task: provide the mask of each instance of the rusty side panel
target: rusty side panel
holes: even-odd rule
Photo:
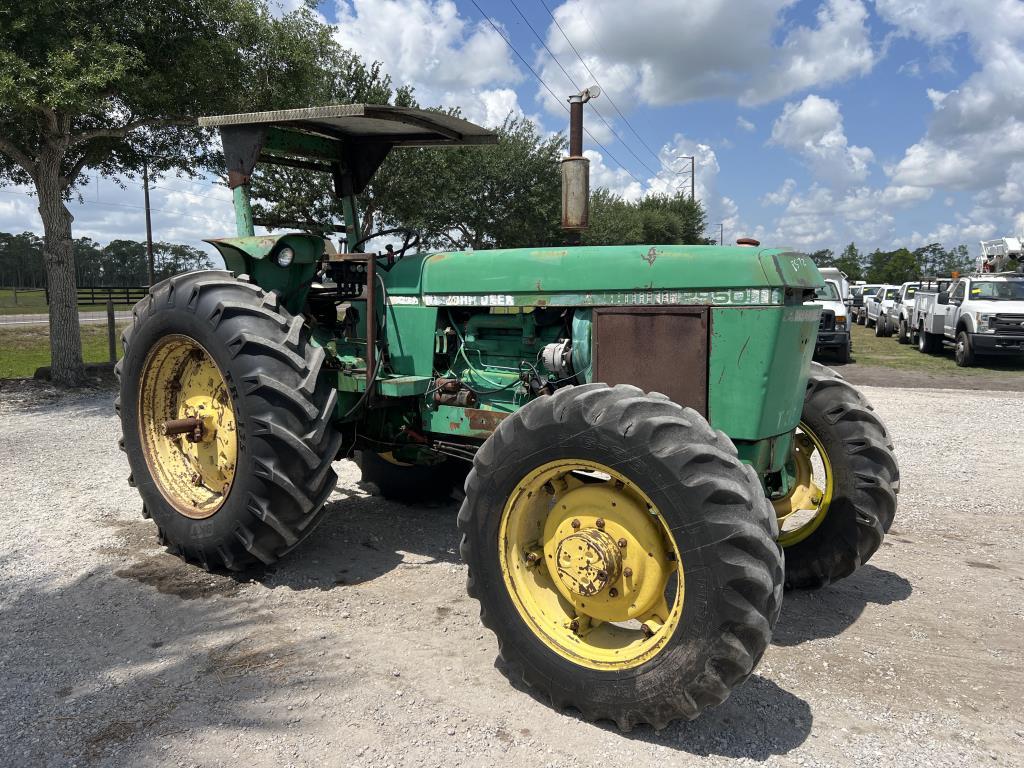
[[[469,419],[469,428],[471,431],[491,433],[497,428],[498,424],[510,414],[494,411],[466,408],[465,412]]]
[[[708,380],[709,320],[707,307],[678,306],[661,308],[647,307],[601,307],[593,309],[593,380],[610,384],[631,384],[649,392],[660,392],[679,404],[693,408],[706,417],[708,413]]]

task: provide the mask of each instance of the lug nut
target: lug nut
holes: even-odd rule
[[[629,567],[625,567],[623,571],[623,576],[627,578],[632,577],[633,573],[633,570]]]
[[[579,529],[581,525],[579,520],[574,518],[571,522],[571,527],[574,529]]]
[[[649,638],[653,636],[654,630],[645,623],[641,625],[641,630],[645,638]]]
[[[596,521],[596,525],[598,529],[603,529],[605,526],[605,522],[603,518],[598,518]]]
[[[576,632],[579,630],[580,623],[576,618],[570,621],[569,627],[571,631]]]
[[[614,587],[609,589],[609,596],[613,598],[618,596],[618,590]]]
[[[539,560],[539,556],[534,552],[529,552],[525,558],[526,562],[530,564],[535,564]]]
[[[627,545],[627,540],[624,538],[620,538],[617,542],[617,546],[620,548],[625,548]]]

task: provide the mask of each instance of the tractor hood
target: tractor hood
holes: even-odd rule
[[[395,297],[417,297],[428,306],[561,306],[639,304],[783,305],[786,288],[811,289],[822,287],[824,282],[810,258],[797,252],[744,247],[631,245],[627,246],[506,249],[430,254],[405,257],[387,275],[388,292]]]

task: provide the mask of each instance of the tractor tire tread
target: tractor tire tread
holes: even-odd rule
[[[461,558],[470,565],[466,586],[470,596],[480,601],[480,621],[497,635],[500,656],[511,675],[544,692],[555,707],[575,706],[587,720],[613,720],[623,732],[645,723],[659,729],[678,718],[693,719],[709,706],[720,704],[733,688],[749,676],[769,644],[772,629],[781,609],[783,573],[781,550],[776,543],[776,518],[753,471],[739,461],[730,438],[712,429],[699,414],[656,393],[648,395],[633,386],[594,384],[560,389],[553,395],[535,401],[502,423],[477,454],[476,462],[466,481],[467,497],[458,515]],[[555,421],[582,427],[581,421],[597,434],[609,429],[650,446],[651,455],[673,467],[681,482],[697,494],[692,504],[706,511],[708,520],[721,529],[720,560],[727,575],[717,587],[722,596],[717,635],[703,672],[671,695],[647,697],[627,708],[621,702],[599,697],[572,699],[552,681],[534,673],[521,648],[504,640],[502,627],[496,626],[476,581],[471,533],[483,511],[473,507],[472,499],[480,494],[492,469],[532,443],[528,436],[532,425]]]

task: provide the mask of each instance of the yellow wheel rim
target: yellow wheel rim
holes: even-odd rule
[[[834,474],[826,451],[819,438],[804,422],[800,422],[793,440],[792,458],[795,476],[787,495],[773,500],[773,504],[779,525],[779,544],[784,547],[792,546],[804,540],[818,528],[827,515],[834,494]]]
[[[223,375],[211,356],[198,342],[184,335],[172,335],[163,338],[151,349],[143,365],[138,410],[139,430],[144,454],[151,475],[165,499],[182,515],[195,519],[208,518],[218,511],[227,497],[233,481],[237,459],[237,427],[230,394]],[[166,434],[169,422],[189,420],[199,428],[179,434]]]
[[[555,653],[582,666],[601,671],[632,668],[656,656],[667,644],[680,622],[683,604],[683,581],[679,550],[664,518],[646,495],[624,475],[604,465],[589,461],[564,459],[539,466],[520,481],[504,507],[499,532],[499,553],[504,582],[514,605],[531,631]]]

